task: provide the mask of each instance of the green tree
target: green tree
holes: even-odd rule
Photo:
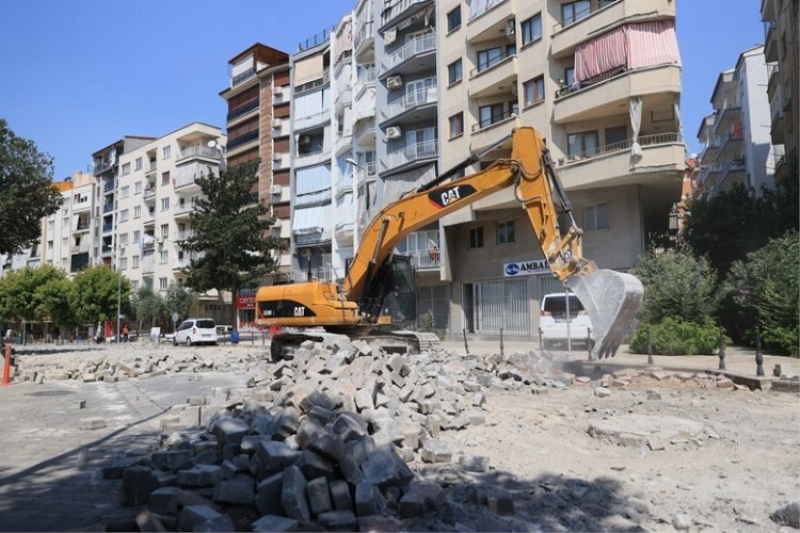
[[[62,195],[52,183],[53,161],[49,155],[39,152],[34,142],[16,136],[4,119],[0,119],[0,227],[4,229],[0,234],[0,254],[14,254],[40,240],[40,220],[58,211],[62,201]]]
[[[762,248],[749,254],[745,260],[734,262],[726,282],[726,286],[737,306],[738,312],[738,322],[744,331],[746,339],[752,342],[755,336],[755,327],[760,328],[762,339],[766,348],[797,356],[800,343],[800,274],[797,267],[800,262],[800,244],[797,231],[792,230],[779,238],[772,239]]]
[[[45,289],[56,283],[66,280],[66,273],[50,265],[43,265],[36,268],[28,267],[15,271],[9,272],[0,282],[0,305],[2,309],[1,314],[19,324],[53,319],[51,313],[57,310],[49,308],[51,302]]]
[[[132,306],[137,324],[137,329],[142,329],[146,327],[151,327],[163,321],[166,317],[168,313],[167,305],[161,295],[155,292],[149,286],[143,286],[134,295],[132,301]]]
[[[73,289],[70,295],[70,304],[80,324],[93,324],[98,321],[115,320],[118,306],[118,297],[123,305],[122,312],[126,311],[128,307],[127,303],[130,299],[130,282],[123,276],[120,281],[121,274],[107,266],[97,265],[87,268],[79,273],[73,281]]]
[[[657,324],[669,317],[679,317],[690,323],[702,324],[715,315],[719,304],[719,295],[716,286],[717,276],[706,259],[696,257],[687,249],[672,249],[661,252],[650,251],[636,266],[631,272],[643,282],[645,296],[640,315],[641,321],[646,324]]]
[[[215,174],[209,167],[209,173],[196,179],[204,194],[198,202],[199,209],[190,215],[190,221],[194,229],[193,236],[181,243],[184,249],[192,252],[194,256],[187,271],[186,286],[198,293],[213,289],[230,292],[232,296],[231,324],[236,324],[236,300],[242,289],[255,287],[261,278],[277,269],[273,253],[281,244],[268,233],[275,220],[269,217],[268,207],[258,202],[252,191],[258,180],[259,161],[251,161]]]
[[[70,304],[70,294],[72,291],[72,283],[64,274],[63,278],[55,278],[47,281],[37,289],[36,293],[37,299],[43,312],[48,314],[54,326],[61,328],[73,327],[79,325]]]
[[[193,294],[181,285],[175,284],[171,284],[168,288],[164,299],[166,307],[171,315],[173,312],[177,312],[179,316],[184,318],[187,317],[191,307],[195,300],[195,298]]]

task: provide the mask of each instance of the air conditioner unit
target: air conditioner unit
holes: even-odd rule
[[[278,185],[272,185],[270,188],[270,193],[273,194],[281,194],[282,190],[282,186]]]
[[[272,123],[272,127],[275,128],[280,128],[282,124],[282,119],[280,118],[273,118]]]
[[[516,24],[515,19],[512,19],[506,22],[505,34],[508,36],[512,36],[515,35],[516,28]]]
[[[300,135],[298,139],[299,144],[302,145],[307,145],[311,143],[313,138],[309,135]]]
[[[401,76],[391,76],[387,78],[387,88],[391,90],[398,89],[402,87],[403,83]]]
[[[401,137],[402,133],[401,128],[397,126],[394,126],[387,128],[386,132],[387,138],[392,139],[397,139]]]

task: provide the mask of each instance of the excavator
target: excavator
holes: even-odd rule
[[[361,240],[342,283],[317,280],[261,287],[256,294],[256,323],[276,331],[271,340],[272,360],[290,358],[305,340],[333,343],[343,338],[373,341],[386,351],[400,351],[412,354],[439,341],[434,334],[408,329],[416,320],[416,292],[413,269],[409,258],[395,252],[395,248],[407,235],[502,189],[513,187],[514,197],[527,214],[543,254],[553,275],[572,290],[582,303],[592,322],[594,342],[589,359],[598,359],[615,355],[643,299],[643,284],[631,274],[599,269],[594,262],[582,257],[582,231],[575,222],[572,209],[544,141],[538,131],[530,127],[520,127],[501,140],[384,207],[361,234]],[[482,171],[459,177],[463,170],[479,161],[486,154],[511,139],[511,158],[497,160]]]

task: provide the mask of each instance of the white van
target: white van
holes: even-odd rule
[[[555,293],[545,295],[541,301],[539,324],[539,332],[544,348],[548,348],[556,344],[561,344],[566,347],[568,334],[567,326],[569,323],[569,336],[572,346],[580,345],[587,348],[587,339],[591,345],[592,325],[589,317],[577,296],[573,293]],[[567,310],[567,297],[569,297],[569,305]],[[566,316],[569,311],[569,322]]]

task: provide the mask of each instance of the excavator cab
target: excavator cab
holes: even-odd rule
[[[377,324],[390,324],[404,328],[412,326],[416,323],[417,312],[416,297],[416,285],[414,277],[414,271],[408,256],[393,253],[378,269],[368,290],[364,295],[360,309],[361,314],[368,317]]]

